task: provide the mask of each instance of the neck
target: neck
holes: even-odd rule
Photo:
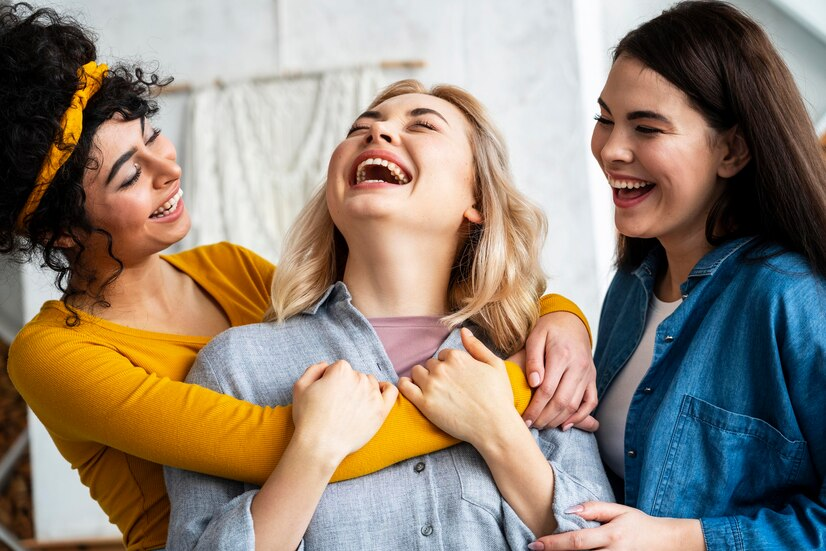
[[[447,313],[447,294],[451,268],[454,262],[456,249],[455,240],[446,239],[434,240],[417,236],[375,230],[347,238],[349,252],[343,279],[353,298],[353,304],[367,317],[434,316],[441,316]]]
[[[98,281],[86,289],[86,294],[77,298],[75,306],[106,319],[117,319],[150,313],[163,315],[166,311],[170,313],[181,307],[177,291],[176,278],[177,270],[160,258],[160,254],[155,254],[134,263],[125,263],[121,272],[111,284],[101,288],[108,276],[98,276]],[[96,308],[94,300],[88,297],[102,294],[110,306],[104,309]],[[98,269],[98,274],[107,274],[114,273],[114,265]],[[73,284],[78,285],[77,278],[73,278]]]
[[[682,294],[680,287],[687,280],[690,273],[699,260],[714,248],[706,239],[704,231],[692,235],[672,240],[661,238],[659,239],[665,250],[667,262],[666,270],[658,276],[655,286],[655,293],[658,298],[666,302],[672,302],[681,298]]]

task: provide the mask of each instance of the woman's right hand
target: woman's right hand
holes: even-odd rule
[[[398,390],[393,384],[384,381],[380,382],[373,376],[353,370],[349,363],[342,359],[330,364],[323,362],[310,366],[293,386],[293,419],[295,426],[294,438],[313,442],[318,450],[337,462],[366,444],[379,429],[392,408],[398,395]]]

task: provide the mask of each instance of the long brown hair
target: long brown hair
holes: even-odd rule
[[[740,235],[756,235],[764,242],[775,242],[806,257],[814,271],[826,276],[826,164],[812,123],[791,73],[764,31],[757,23],[733,6],[719,1],[683,1],[627,34],[615,48],[613,59],[626,56],[636,59],[683,91],[712,128],[721,131],[737,127],[745,139],[752,159],[739,173],[727,181],[725,191],[712,208],[706,221],[706,238],[713,246]],[[638,266],[657,241],[618,235],[617,265],[626,269]],[[722,228],[722,234],[714,234],[715,228]]]

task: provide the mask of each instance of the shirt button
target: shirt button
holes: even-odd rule
[[[419,473],[423,471],[425,468],[425,463],[421,462],[418,462],[415,466],[414,468],[415,472]]]
[[[628,450],[627,452],[627,456],[630,458],[634,458],[637,456],[637,452],[634,450]]]
[[[653,391],[654,390],[650,387],[644,387],[643,390],[642,390],[644,394],[651,394]]]
[[[673,341],[673,336],[669,335],[667,335],[664,337],[664,341],[667,343],[669,343]]]
[[[433,529],[431,525],[427,524],[421,528],[421,531],[422,535],[426,537],[431,535],[433,533]]]

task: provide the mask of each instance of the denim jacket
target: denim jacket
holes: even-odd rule
[[[682,304],[657,327],[652,364],[633,396],[628,414],[625,438],[624,502],[651,515],[700,519],[708,550],[819,549],[826,547],[826,406],[826,280],[813,274],[808,264],[800,256],[773,245],[759,245],[756,238],[745,238],[728,241],[701,258],[681,287]],[[611,284],[602,310],[596,354],[598,394],[603,395],[639,344],[657,271],[664,265],[664,253],[659,247],[633,272],[619,270]]]
[[[324,492],[299,549],[381,550],[388,549],[525,549],[535,537],[500,494],[482,457],[466,442],[450,448],[407,460],[363,477],[330,484]],[[315,306],[283,323],[262,323],[233,328],[217,336],[200,352],[186,380],[259,404],[291,404],[293,384],[310,364],[323,360],[347,359],[355,369],[374,375],[377,379],[397,383],[398,377],[381,343],[368,321],[352,304],[347,287],[341,282],[334,284]],[[254,549],[255,543],[250,505],[258,486],[166,467],[165,472],[171,511],[167,549],[239,550]],[[554,497],[552,507],[561,532],[596,525],[563,511],[585,500],[613,500],[592,433],[548,429],[531,432],[554,470]],[[458,328],[443,343],[440,348],[463,348]]]

